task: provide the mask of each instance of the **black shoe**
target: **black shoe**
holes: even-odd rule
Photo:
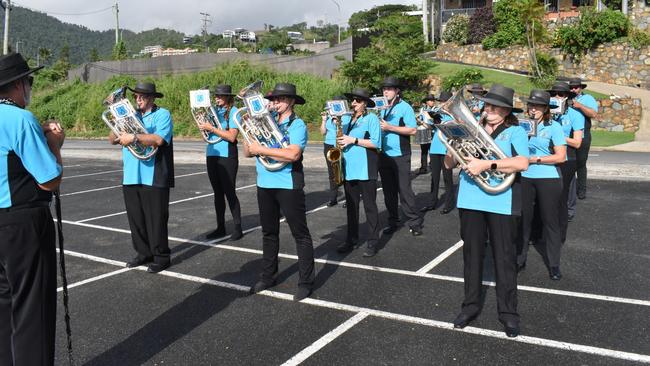
[[[504,331],[507,336],[511,338],[517,337],[520,333],[520,331],[519,324],[515,322],[505,322],[504,325]]]
[[[586,198],[586,192],[578,192],[577,194],[577,198],[581,200],[587,199]]]
[[[524,264],[518,264],[517,267],[517,271],[518,273],[524,271],[526,266],[526,263],[522,263]]]
[[[372,257],[376,255],[377,254],[377,250],[376,246],[372,245],[374,246],[367,246],[363,254],[363,257]]]
[[[569,221],[567,222],[572,222],[575,216],[576,215],[568,215],[567,220]]]
[[[329,201],[327,204],[327,207],[332,207],[337,205],[339,203],[335,200],[331,200],[333,201]]]
[[[338,253],[346,253],[350,252],[354,249],[355,245],[354,243],[345,242],[337,246],[337,249],[336,249]]]
[[[275,281],[269,283],[259,280],[255,285],[250,288],[249,293],[251,294],[255,294],[265,290],[271,287],[275,286]]]
[[[475,319],[476,315],[468,315],[464,313],[461,312],[456,318],[453,322],[454,326],[454,328],[462,329],[466,327],[469,323]]]
[[[312,289],[307,287],[299,286],[298,289],[294,295],[293,300],[296,301],[300,301],[310,296],[312,292]]]
[[[234,231],[233,232],[230,237],[231,242],[232,241],[235,241],[240,240],[243,236],[241,225],[235,225]]]
[[[423,167],[418,170],[418,174],[426,174],[427,172],[427,168]]]
[[[135,258],[130,261],[126,263],[126,267],[129,268],[133,268],[150,262],[154,259],[151,257],[144,257],[136,256]]]
[[[398,229],[398,227],[397,226],[389,225],[389,226],[383,229],[383,234],[388,235],[395,233]]]
[[[148,266],[147,271],[149,273],[158,273],[170,267],[170,262],[167,262],[162,264],[158,263],[153,263]]]
[[[429,206],[422,207],[420,210],[420,212],[425,212],[435,210],[435,205],[427,205]]]
[[[559,267],[550,267],[549,275],[551,280],[557,281],[561,279],[562,277]]]
[[[224,227],[218,227],[218,228],[207,234],[206,237],[207,239],[211,240],[223,237],[226,235],[226,232]]]
[[[453,209],[453,207],[446,207],[444,208],[439,212],[444,215],[445,214],[446,214],[450,213]]]
[[[422,231],[422,227],[420,226],[410,227],[409,232],[414,236],[421,236],[423,232]]]

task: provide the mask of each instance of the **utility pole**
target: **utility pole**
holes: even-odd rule
[[[116,19],[115,39],[115,44],[118,44],[120,39],[119,22],[119,10],[117,0],[116,2],[113,8],[114,8]]]
[[[207,46],[207,30],[208,24],[212,23],[211,22],[209,18],[211,14],[201,12],[202,18],[201,20],[203,24],[202,25],[202,31],[204,43],[205,53],[209,52],[209,50]]]
[[[428,10],[428,0],[422,0],[422,14],[423,32],[425,44],[429,43],[428,30],[427,22],[428,16],[427,14]]]
[[[4,33],[3,54],[8,54],[9,42],[9,20],[11,8],[11,1],[9,0],[7,0],[1,4],[5,11]]]
[[[340,20],[341,15],[341,11],[340,6],[337,1],[333,0],[331,0],[337,7],[339,15],[339,18],[337,22],[338,30],[338,44],[342,43],[341,42],[341,29],[340,25],[341,19]]]

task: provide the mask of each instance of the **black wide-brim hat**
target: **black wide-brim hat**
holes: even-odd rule
[[[441,91],[439,95],[436,99],[436,100],[441,102],[445,102],[450,99],[453,95],[450,91]]]
[[[294,84],[286,83],[277,83],[272,91],[265,96],[265,99],[272,100],[278,97],[289,97],[294,99],[296,105],[301,105],[306,103],[305,99],[297,94],[296,90],[296,86]]]
[[[390,87],[401,89],[404,87],[401,81],[397,78],[392,76],[388,76],[382,81],[381,88]]]
[[[34,68],[30,68],[28,64],[20,53],[11,53],[6,55],[0,56],[0,86],[3,86],[12,82],[20,79],[43,68],[43,66]]]
[[[551,88],[551,89],[546,90],[550,93],[556,93],[560,92],[568,94],[569,98],[573,98],[577,95],[575,93],[571,91],[569,84],[567,82],[559,81],[555,83],[554,83]]]
[[[430,101],[435,101],[436,99],[436,97],[432,94],[427,94],[421,101],[421,102],[425,103],[423,102]]]
[[[528,98],[522,98],[522,101],[528,104],[532,104],[549,106],[552,109],[557,107],[557,105],[551,103],[550,93],[547,91],[536,89],[533,90],[532,89]]]
[[[214,87],[213,91],[213,95],[216,96],[234,96],[236,95],[232,93],[232,89],[231,85],[223,84],[219,84]]]
[[[466,90],[469,92],[477,93],[486,94],[488,91],[484,89],[482,85],[479,83],[473,83],[469,85],[469,86]]]
[[[510,88],[504,86],[500,84],[493,84],[490,89],[485,95],[481,96],[477,96],[477,99],[489,104],[493,105],[512,109],[512,113],[520,113],[524,111],[519,108],[515,108],[513,104],[514,90]]]
[[[576,77],[574,78],[569,78],[568,81],[569,87],[573,87],[578,86],[583,89],[587,88],[587,84],[584,84],[581,79],[581,78]]]
[[[344,93],[345,97],[351,100],[355,98],[361,99],[367,102],[366,106],[369,108],[373,108],[375,107],[375,103],[371,98],[370,94],[366,89],[360,88],[355,88],[349,93]]]
[[[133,88],[128,87],[129,90],[135,93],[141,94],[152,95],[156,98],[163,98],[163,94],[156,91],[156,86],[154,83],[148,82],[137,82],[135,87]]]

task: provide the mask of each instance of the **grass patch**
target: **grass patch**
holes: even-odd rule
[[[520,75],[483,68],[476,66],[458,64],[441,62],[436,61],[437,66],[435,66],[432,72],[434,74],[443,77],[452,75],[460,70],[467,68],[476,68],[480,69],[484,77],[483,82],[485,88],[488,89],[491,84],[498,83],[511,88],[520,96],[528,96],[531,90],[536,88],[530,81],[528,77],[523,75]],[[585,93],[591,94],[596,100],[608,98],[607,95],[599,93],[593,91],[585,90]]]
[[[604,147],[617,145],[626,143],[634,141],[634,132],[622,132],[600,131],[591,131],[592,137],[592,146],[597,146]]]

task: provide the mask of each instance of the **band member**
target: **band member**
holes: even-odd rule
[[[563,244],[566,240],[569,218],[567,205],[571,180],[574,179],[576,172],[576,150],[581,146],[584,126],[584,116],[570,106],[565,108],[562,114],[556,116],[555,120],[562,126],[566,141],[567,147],[567,158],[566,162],[560,165],[562,175],[563,185],[562,195],[560,199],[560,209],[559,216],[561,232],[561,240]],[[551,95],[558,98],[569,106],[576,95],[570,89],[567,83],[563,82],[556,82],[549,91]],[[561,278],[561,274],[558,273],[556,280]]]
[[[62,166],[60,149],[64,141],[63,129],[57,122],[47,122],[41,125],[33,114],[25,109],[30,104],[33,78],[32,73],[43,67],[31,69],[19,53],[11,53],[0,57],[0,154],[2,161],[0,168],[0,229],[2,233],[0,241],[0,335],[0,365],[53,365],[55,345],[57,268],[56,269],[55,229],[49,206],[53,191],[58,190],[62,175]]]
[[[499,194],[487,194],[472,178],[487,170],[497,170],[504,173],[515,173],[526,170],[528,166],[528,139],[525,130],[517,125],[518,121],[513,113],[522,111],[512,107],[514,90],[495,83],[485,95],[477,97],[484,102],[484,113],[480,123],[508,158],[493,160],[470,159],[465,170],[461,172],[457,205],[460,214],[461,237],[464,242],[463,249],[465,294],[461,312],[454,321],[454,328],[465,328],[480,312],[482,307],[481,294],[483,270],[486,242],[489,237],[495,265],[497,305],[500,320],[508,337],[516,337],[519,333],[519,316],[517,310],[517,258],[515,238],[517,229],[517,217],[521,212],[521,196],[518,182]],[[457,163],[449,151],[444,161],[448,168],[454,167]]]
[[[147,273],[158,273],[170,266],[170,251],[168,243],[168,234],[169,200],[170,188],[174,186],[173,155],[173,124],[170,112],[155,103],[156,98],[162,98],[164,94],[157,92],[154,82],[138,82],[132,90],[137,106],[137,114],[148,133],[144,134],[123,134],[117,137],[111,132],[109,142],[114,145],[118,144],[122,145],[123,169],[123,193],[133,245],[137,255],[126,266],[130,268],[149,263]],[[148,160],[140,160],[133,156],[126,147],[136,141],[148,146],[158,147],[156,154]]]
[[[435,104],[435,98],[432,94],[428,94],[421,102],[422,104],[419,115],[417,117],[416,143],[420,145],[421,150],[420,163],[420,167],[417,174],[423,174],[427,173],[427,166],[428,154],[431,144],[432,125],[431,118],[427,112],[431,111]]]
[[[587,169],[586,164],[591,143],[591,119],[596,118],[598,111],[598,103],[593,96],[581,92],[588,86],[579,78],[570,78],[569,83],[570,90],[577,95],[573,102],[573,108],[584,115],[585,123],[585,127],[583,133],[583,140],[576,152],[577,176],[577,185],[576,189],[578,199],[586,199],[587,179]]]
[[[276,114],[276,121],[280,130],[288,137],[289,146],[285,148],[272,148],[263,146],[256,142],[244,145],[244,153],[245,157],[265,156],[281,162],[288,162],[284,168],[274,171],[267,170],[258,160],[256,164],[257,176],[257,194],[263,238],[263,253],[261,278],[251,289],[251,293],[257,293],[275,285],[278,264],[280,217],[282,211],[297,245],[299,276],[298,289],[294,296],[294,301],[299,301],[311,295],[315,275],[312,239],[307,225],[304,188],[304,175],[302,162],[303,152],[307,142],[308,134],[307,128],[302,119],[298,118],[293,110],[294,105],[303,105],[306,101],[297,94],[295,85],[287,83],[278,83],[266,97],[271,101],[271,108]]]
[[[473,83],[466,89],[469,93],[469,106],[472,112],[477,120],[479,119],[483,110],[484,102],[477,97],[484,96],[487,92],[480,83]]]
[[[214,193],[214,203],[217,221],[217,228],[206,235],[207,239],[216,239],[226,235],[225,224],[225,202],[224,195],[227,200],[233,219],[234,228],[230,238],[232,241],[242,239],[241,215],[240,204],[235,191],[238,166],[237,136],[239,131],[234,121],[237,109],[234,105],[234,95],[230,85],[217,85],[213,91],[217,117],[222,128],[217,128],[209,123],[205,123],[200,126],[201,130],[210,132],[211,137],[218,136],[222,140],[214,144],[207,144],[206,151],[206,161],[208,174]]]
[[[529,118],[537,124],[536,135],[530,138],[528,143],[530,156],[528,169],[522,173],[522,236],[518,253],[518,270],[522,270],[526,264],[529,241],[531,237],[533,219],[536,204],[540,216],[543,235],[545,239],[546,258],[548,262],[550,278],[554,280],[560,280],[560,250],[562,245],[559,219],[560,201],[562,193],[562,179],[559,166],[566,161],[566,142],[561,125],[551,119],[550,106],[550,95],[547,91],[537,90],[532,90],[528,99],[524,99],[527,104]]]
[[[442,142],[439,137],[434,122],[433,131],[432,143],[429,151],[431,164],[431,202],[420,210],[424,212],[436,209],[438,201],[438,195],[441,170],[445,186],[445,202],[444,207],[440,213],[447,214],[452,211],[455,204],[455,198],[453,182],[453,170],[445,167],[444,163],[444,159],[447,152],[446,146]],[[434,116],[434,121],[438,123],[442,121],[447,121],[453,118],[445,113]],[[437,99],[440,102],[445,102],[453,95],[448,91],[442,91]]]
[[[411,186],[410,169],[411,152],[410,143],[410,136],[416,134],[416,123],[415,114],[411,106],[401,99],[401,90],[402,86],[399,80],[393,77],[386,77],[382,84],[383,96],[387,98],[390,104],[390,108],[382,111],[380,124],[382,131],[382,151],[380,155],[379,171],[384,191],[385,204],[389,214],[388,227],[383,230],[384,234],[392,234],[397,230],[399,221],[398,200],[398,193],[403,212],[407,218],[410,231],[414,236],[422,235],[422,226],[423,220],[416,210],[414,193]]]
[[[355,89],[350,93],[345,93],[346,97],[350,99],[353,110],[351,120],[344,130],[344,135],[337,140],[343,148],[343,154],[345,174],[345,181],[344,186],[347,205],[347,240],[337,248],[338,252],[343,253],[351,251],[357,244],[359,236],[359,206],[362,199],[369,228],[369,232],[366,249],[362,256],[369,257],[376,255],[379,235],[379,216],[376,202],[379,155],[377,149],[381,144],[381,131],[379,120],[375,114],[368,113],[366,108],[376,106],[366,89]]]
[[[336,143],[337,128],[327,113],[322,113],[322,120],[320,128],[321,134],[325,135],[325,138],[323,146],[325,159],[328,171],[329,183],[330,186],[327,206],[330,207],[337,205],[338,187],[334,181],[334,174],[332,165],[327,158],[327,153]],[[345,127],[349,122],[351,116],[345,115],[339,118],[345,131]],[[333,100],[346,100],[345,96],[335,96]]]

